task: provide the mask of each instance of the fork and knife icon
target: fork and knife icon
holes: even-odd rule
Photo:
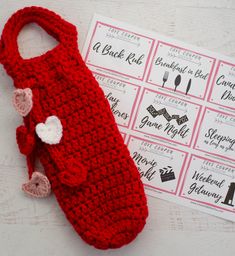
[[[180,85],[181,81],[181,76],[182,75],[178,74],[175,79],[174,83],[175,87],[174,86],[174,91],[176,91],[178,86]],[[163,80],[162,87],[164,87],[169,77],[169,71],[165,71],[164,75],[163,76]],[[192,78],[190,78],[187,85],[185,93],[185,95],[187,95],[191,87],[192,80],[190,79]]]

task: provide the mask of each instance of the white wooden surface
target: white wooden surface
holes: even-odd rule
[[[27,178],[25,159],[20,154],[16,145],[15,136],[15,128],[21,124],[21,119],[14,110],[11,103],[11,97],[13,89],[12,81],[5,73],[0,64],[0,256],[7,256],[76,256],[123,255],[140,256],[199,255],[203,256],[214,255],[221,255],[225,256],[235,254],[235,224],[224,220],[164,201],[148,197],[150,215],[146,226],[144,230],[133,243],[118,250],[99,251],[85,244],[73,230],[58,206],[54,196],[44,200],[30,199],[21,192],[21,185]],[[79,41],[81,50],[89,25],[90,21],[94,12],[121,20],[148,29],[212,50],[235,57],[235,0],[229,0],[98,0],[36,0],[32,1],[0,0],[0,33],[9,16],[18,9],[25,6],[34,5],[44,6],[57,12],[69,21],[77,25],[79,32]],[[27,26],[19,37],[19,44],[22,55],[27,57],[42,53],[54,45],[53,40],[49,40],[43,31],[34,26]]]

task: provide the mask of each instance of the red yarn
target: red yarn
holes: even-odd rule
[[[18,127],[16,131],[16,139],[19,146],[19,149],[21,153],[25,155],[29,155],[33,150],[35,145],[35,142],[34,133],[32,134],[29,133],[26,127],[27,126],[22,125]]]
[[[59,173],[59,177],[61,182],[71,187],[73,187],[79,185],[83,182],[86,181],[87,175],[87,170],[84,166],[74,159],[69,159],[66,170],[63,171]]]
[[[65,21],[61,17],[46,9],[39,7],[28,7],[18,11],[9,19],[4,28],[0,43],[0,61],[4,66],[8,74],[12,77],[16,88],[31,88],[33,95],[33,106],[30,112],[24,119],[25,128],[18,128],[24,134],[17,139],[22,153],[31,155],[32,147],[31,137],[25,135],[25,131],[35,135],[35,127],[38,123],[45,122],[46,118],[54,115],[59,118],[63,127],[63,135],[58,145],[52,145],[46,144],[36,137],[36,152],[45,170],[46,174],[51,184],[52,189],[59,203],[67,218],[81,237],[88,243],[100,249],[117,248],[132,241],[144,227],[148,213],[146,198],[139,173],[119,132],[105,95],[90,71],[83,61],[78,50],[77,39],[77,32],[75,26]],[[53,49],[40,56],[24,60],[19,53],[17,43],[17,36],[24,25],[35,21],[50,34],[58,40],[59,44]],[[27,155],[28,170],[32,171],[30,164],[30,155]],[[24,136],[26,140],[22,142]]]

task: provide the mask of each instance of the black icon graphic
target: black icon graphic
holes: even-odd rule
[[[191,77],[188,82],[188,84],[186,90],[185,95],[187,95],[191,87],[191,80],[192,82]]]
[[[175,78],[174,84],[175,84],[174,92],[175,91],[176,91],[178,86],[180,85],[182,78],[180,74],[178,74]],[[164,87],[164,86],[167,81],[169,77],[169,72],[167,71],[165,71],[163,76],[163,80],[162,87]],[[191,78],[190,78],[187,85],[185,92],[185,95],[187,95],[191,88],[192,80]]]
[[[163,88],[165,84],[168,79],[169,75],[169,72],[167,71],[165,71],[163,78],[163,82],[162,86]]]
[[[173,168],[170,166],[166,166],[168,167],[165,167],[161,169],[159,169],[160,173],[161,180],[162,182],[166,182],[172,180],[176,179],[175,178],[175,175],[173,171]]]
[[[175,87],[174,91],[176,91],[177,88],[181,82],[181,75],[177,75],[175,79]]]
[[[224,202],[221,203],[231,206],[235,206],[231,203],[233,203],[233,199],[235,190],[235,182],[231,182],[229,186],[229,188],[226,196]]]
[[[183,115],[181,118],[179,115],[172,115],[172,116],[167,112],[166,108],[163,108],[159,110],[156,110],[153,105],[149,105],[151,106],[147,107],[147,110],[152,116],[154,118],[158,116],[163,115],[165,119],[169,122],[174,119],[175,119],[178,125],[180,125],[188,121],[188,119],[187,115]]]

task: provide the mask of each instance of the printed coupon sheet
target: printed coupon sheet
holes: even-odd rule
[[[141,176],[147,194],[184,205],[230,220],[235,222],[235,60],[158,34],[154,32],[143,30],[128,24],[105,17],[94,15],[83,50],[83,58],[95,77],[109,102],[120,131]]]

